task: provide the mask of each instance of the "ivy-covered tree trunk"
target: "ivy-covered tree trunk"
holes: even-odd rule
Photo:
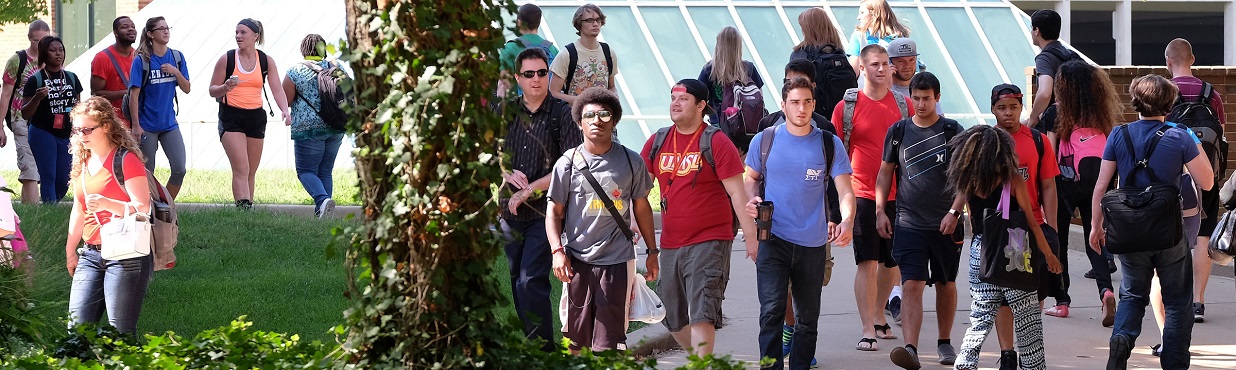
[[[495,21],[513,7],[505,0],[347,0],[348,40],[345,56],[355,73],[356,108],[350,130],[356,132],[357,157],[365,224],[354,230],[347,256],[349,273],[357,280],[348,288],[353,305],[346,313],[348,324],[345,346],[349,362],[366,367],[396,366],[410,368],[483,366],[484,352],[504,345],[514,331],[508,319],[496,317],[495,308],[505,299],[490,275],[500,249],[490,229],[497,210],[489,187],[500,180],[500,159],[494,153],[504,123],[485,106],[498,75],[497,51],[504,39]]]

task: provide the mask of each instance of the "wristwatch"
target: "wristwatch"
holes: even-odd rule
[[[656,255],[660,253],[660,252],[659,248],[646,248],[646,254],[651,255]]]
[[[948,212],[948,214],[954,215],[955,217],[960,218],[962,217],[962,212],[954,209],[950,209]]]

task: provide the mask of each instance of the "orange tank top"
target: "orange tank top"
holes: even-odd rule
[[[257,61],[258,56],[255,51],[254,59],[255,61],[253,68],[247,71],[243,68],[238,51],[235,58],[235,68],[232,75],[239,77],[239,83],[236,88],[226,94],[226,99],[227,105],[238,108],[245,109],[257,109],[262,108],[262,96],[264,83],[260,69],[260,62]]]

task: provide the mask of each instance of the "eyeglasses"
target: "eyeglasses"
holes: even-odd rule
[[[598,110],[596,111],[591,111],[583,112],[582,117],[585,119],[599,118],[603,122],[610,122],[612,118],[612,113],[607,110]]]
[[[86,135],[90,135],[94,130],[99,128],[101,126],[95,126],[93,127],[75,127],[71,129],[71,134]]]
[[[604,24],[604,18],[595,17],[593,18],[586,18],[581,20],[582,23],[597,23]]]
[[[173,28],[171,27],[160,27],[156,28],[153,28],[152,31],[169,31]]]
[[[546,69],[541,69],[537,70],[526,70],[519,73],[525,78],[533,78],[534,76],[545,77],[550,72]]]

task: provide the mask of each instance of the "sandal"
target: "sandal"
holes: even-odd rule
[[[886,323],[882,325],[874,325],[876,333],[876,337],[879,339],[897,339],[896,335],[891,333],[891,326]],[[880,333],[883,332],[883,334]]]
[[[878,351],[877,340],[872,338],[863,338],[856,344],[856,350],[863,351]]]

